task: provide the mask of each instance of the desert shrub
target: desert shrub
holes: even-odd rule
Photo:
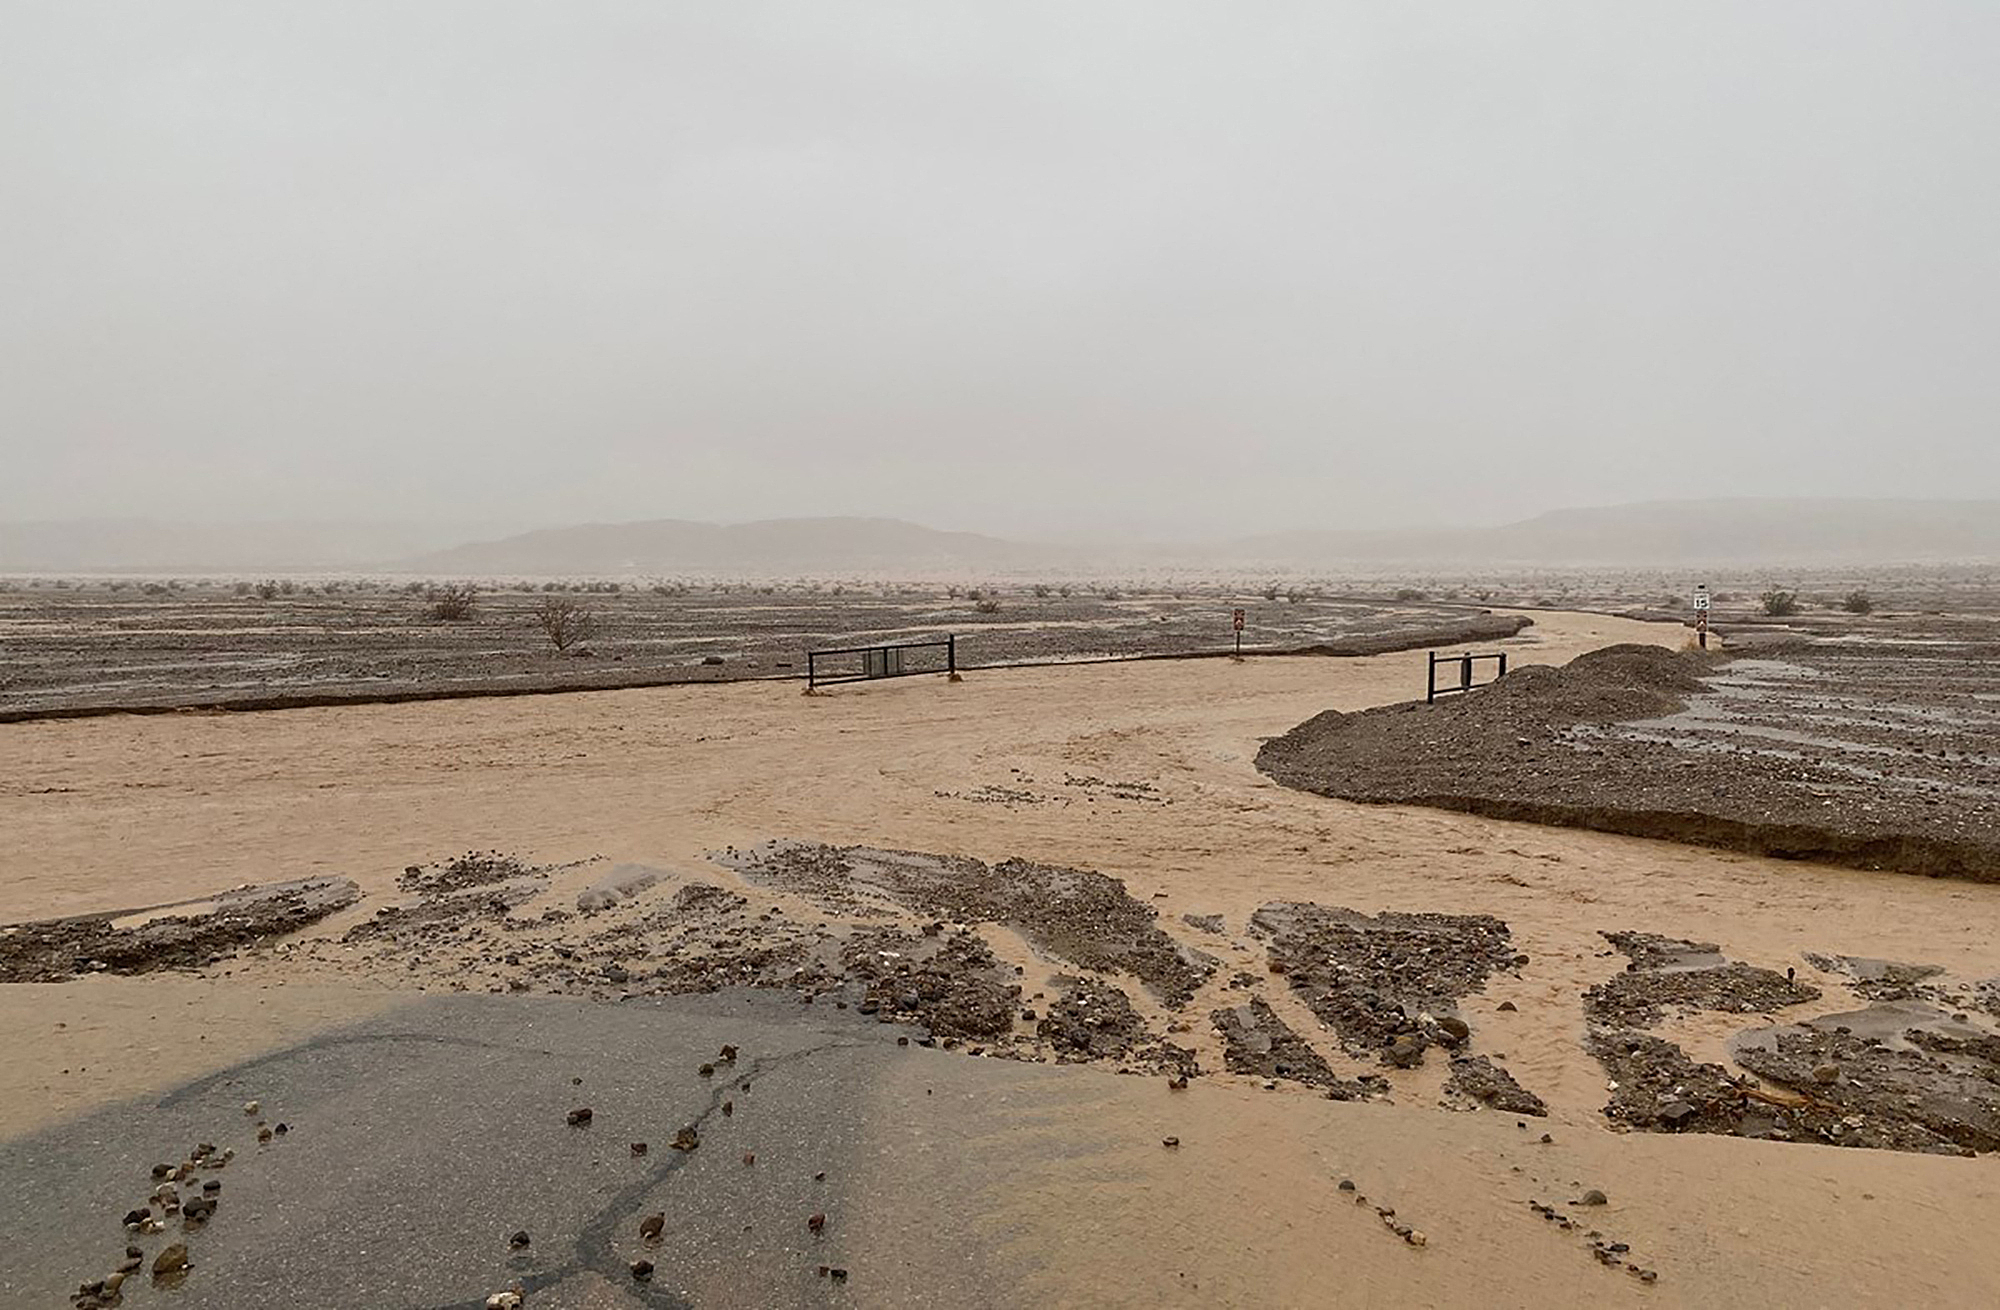
[[[235,595],[242,596],[246,596],[252,593],[254,585],[246,581],[238,581],[232,585],[232,590]]]
[[[555,649],[560,652],[588,639],[595,632],[595,615],[588,606],[557,593],[543,596],[533,612],[536,622]]]
[[[951,585],[946,587],[946,594],[948,599],[957,599],[961,597],[963,589],[955,585]]]
[[[1039,598],[1046,598],[1052,593],[1052,588],[1047,584],[1034,584],[1031,589],[1033,594]]]
[[[427,594],[427,611],[431,619],[439,621],[461,621],[470,619],[476,610],[477,589],[469,584],[450,584],[432,589]]]
[[[1854,614],[1870,614],[1875,607],[1871,596],[1864,590],[1856,590],[1847,594],[1842,603],[1842,607],[1846,612]]]
[[[258,598],[269,601],[276,598],[280,593],[280,586],[278,582],[267,579],[254,584],[254,591]]]
[[[1110,601],[1116,601],[1123,599],[1123,592],[1119,589],[1115,587],[1107,587],[1100,593],[1103,599]]]
[[[983,614],[996,614],[1002,609],[1001,603],[997,597],[989,596],[981,596],[975,601],[974,608],[976,612]]]
[[[1407,587],[1398,589],[1395,593],[1395,600],[1408,602],[1415,601],[1423,601],[1428,599],[1427,593],[1421,589]]]
[[[1282,593],[1281,588],[1275,584],[1270,584],[1265,587],[1261,594],[1266,601],[1276,601]]]
[[[1285,594],[1285,599],[1288,604],[1296,604],[1300,601],[1305,598],[1305,593],[1297,589],[1290,589]]]
[[[287,595],[294,595],[298,590],[298,584],[294,580],[286,579],[279,582],[278,587],[280,594]]]
[[[1781,617],[1797,614],[1801,607],[1795,592],[1774,588],[1763,593],[1760,599],[1763,613],[1768,616]]]
[[[986,598],[986,594],[982,589],[973,588],[966,591],[966,598],[976,603]]]
[[[1067,585],[1063,585],[1058,588],[1058,595],[1063,598],[1069,598],[1072,594],[1072,588]]]
[[[147,596],[162,596],[170,593],[170,588],[163,583],[155,582],[144,583],[141,589]]]

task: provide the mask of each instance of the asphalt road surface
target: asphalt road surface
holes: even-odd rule
[[[1021,1067],[896,1044],[910,1032],[832,1009],[765,997],[697,997],[608,1005],[554,998],[462,996],[423,999],[371,1022],[206,1077],[154,1101],[128,1102],[0,1147],[7,1257],[0,1264],[0,1304],[62,1306],[81,1283],[110,1274],[131,1242],[144,1248],[148,1271],[129,1278],[126,1307],[481,1307],[490,1294],[521,1283],[530,1307],[871,1304],[869,1255],[858,1248],[847,1207],[856,1160],[895,1141],[894,1126],[870,1122],[869,1088],[895,1065],[927,1060],[951,1083],[1015,1077]],[[199,1229],[135,1236],[121,1222],[152,1193],[151,1166],[182,1161],[199,1141],[238,1152],[223,1171],[219,1210]],[[978,1252],[958,1244],[915,1275],[943,1303],[979,1305],[993,1293]],[[154,1254],[176,1240],[188,1244],[192,1268],[170,1285],[150,1277]],[[641,1218],[660,1211],[667,1217],[658,1242],[640,1239]],[[671,1146],[684,1127],[700,1134],[691,1152]],[[259,1120],[290,1130],[259,1145]],[[653,1261],[651,1281],[634,1280],[630,1263]],[[570,1126],[570,1110],[591,1108],[588,1126]],[[734,1065],[716,1061],[725,1043],[740,1048]],[[517,1229],[530,1233],[526,1250],[509,1249]]]

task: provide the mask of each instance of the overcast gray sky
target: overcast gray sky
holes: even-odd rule
[[[676,4],[433,0],[126,4],[0,2],[0,517],[479,517],[523,522],[873,513],[998,532],[1219,531],[1502,520],[1560,506],[1703,494],[2000,496],[2000,368],[2000,4],[1968,3],[1310,3]]]

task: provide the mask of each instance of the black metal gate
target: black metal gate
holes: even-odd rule
[[[808,691],[819,686],[876,679],[939,673],[955,675],[957,671],[955,633],[942,640],[808,651]],[[943,665],[939,668],[935,659],[909,658],[908,653],[933,650],[943,651]],[[830,671],[822,671],[823,666],[830,666]]]
[[[1476,686],[1487,685],[1505,675],[1507,667],[1507,654],[1503,652],[1478,654],[1473,653],[1449,654],[1429,652],[1426,703],[1435,701],[1438,696],[1466,692]],[[1485,683],[1475,683],[1475,662],[1497,661],[1497,668],[1492,678]],[[1439,683],[1440,666],[1446,666],[1446,683]]]

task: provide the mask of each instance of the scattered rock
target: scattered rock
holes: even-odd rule
[[[1279,965],[1294,993],[1357,1055],[1375,1054],[1398,1068],[1420,1064],[1427,1045],[1463,1043],[1471,1030],[1451,1013],[1457,1000],[1482,988],[1492,972],[1514,966],[1507,925],[1490,916],[1384,912],[1374,916],[1308,902],[1272,902],[1252,915],[1251,929],[1267,937],[1270,960]],[[1449,1029],[1438,1019],[1421,1023],[1420,1015],[1450,1017]]]
[[[1471,1057],[1457,1056],[1452,1059],[1445,1090],[1448,1095],[1457,1095],[1507,1113],[1546,1117],[1546,1105],[1539,1097],[1521,1087],[1510,1072],[1496,1065],[1486,1056]]]
[[[174,1243],[161,1250],[154,1260],[151,1273],[156,1277],[166,1276],[186,1270],[190,1264],[187,1247],[182,1243]]]
[[[571,1126],[582,1126],[587,1125],[592,1121],[593,1111],[588,1107],[579,1107],[568,1112],[567,1123]]]

